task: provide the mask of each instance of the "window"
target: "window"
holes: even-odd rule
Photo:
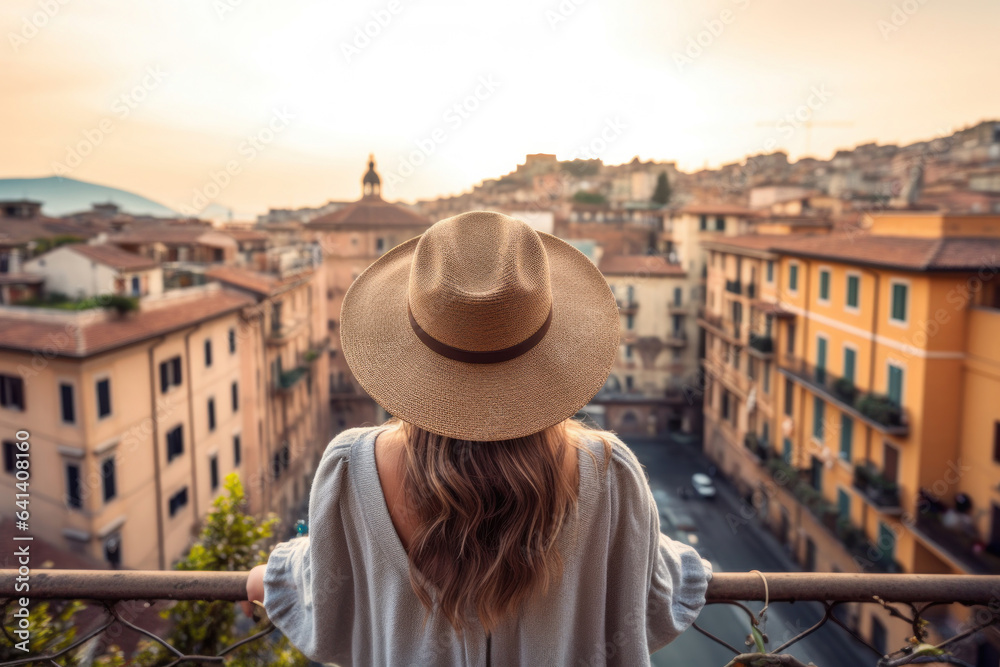
[[[889,442],[883,441],[883,467],[882,474],[885,479],[894,483],[898,481],[899,463],[899,449]]]
[[[789,322],[787,326],[786,349],[786,353],[793,356],[795,352],[795,340],[796,328],[794,323]]]
[[[708,226],[708,216],[703,214],[699,218],[699,230],[707,230]]]
[[[383,253],[385,249],[385,239],[380,237],[376,239],[376,253],[379,254]]]
[[[721,410],[721,415],[723,420],[728,420],[730,416],[730,402],[729,400],[730,396],[728,390],[724,389],[722,393]]]
[[[241,436],[237,434],[233,436],[233,446],[234,466],[238,467],[241,463]]]
[[[630,392],[634,389],[634,377],[630,375],[625,377],[626,390]]]
[[[61,418],[63,423],[71,424],[76,422],[75,421],[74,389],[73,385],[66,383],[60,383],[59,387],[60,395]]]
[[[793,451],[792,442],[790,438],[785,437],[783,440],[782,456],[785,463],[790,465],[792,461],[792,457]]]
[[[784,412],[786,416],[793,416],[794,394],[794,384],[791,379],[785,378]]]
[[[725,218],[722,216],[717,216],[715,222],[715,231],[725,231]]]
[[[857,309],[859,305],[859,296],[860,276],[855,274],[848,274],[847,279],[846,300],[845,304],[848,309]]]
[[[626,317],[626,329],[631,330],[634,328],[634,315],[628,314]]]
[[[172,517],[185,506],[187,505],[188,499],[187,487],[186,486],[169,498],[169,516]]]
[[[166,434],[167,444],[167,461],[168,463],[183,453],[184,449],[182,424],[177,426]]]
[[[674,290],[673,305],[678,307],[682,305],[683,293],[683,287],[675,287]]]
[[[103,418],[109,416],[112,410],[111,406],[110,383],[110,378],[105,378],[100,380],[96,383],[96,387],[98,410],[98,417]]]
[[[230,328],[228,331],[228,340],[229,352],[232,354],[236,352],[236,332],[235,328]]]
[[[23,378],[7,375],[0,375],[0,406],[9,409],[15,409],[23,411],[25,409],[24,390]]]
[[[66,496],[66,500],[68,507],[80,509],[82,505],[81,484],[80,469],[79,465],[72,463],[66,464],[66,479],[67,485]]]
[[[101,464],[101,471],[103,494],[103,498],[105,502],[112,500],[116,497],[115,461],[114,457],[110,457]]]
[[[993,458],[995,463],[1000,463],[1000,421],[995,421],[994,428]]]
[[[819,300],[825,302],[829,302],[830,296],[830,283],[831,275],[829,269],[821,269],[819,273]]]
[[[172,386],[179,386],[182,381],[181,359],[179,355],[160,363],[159,367],[160,373],[160,379],[161,393],[167,393]]]
[[[209,431],[214,431],[216,427],[215,402],[214,398],[209,398],[207,402],[208,423],[208,427]]]
[[[235,380],[231,385],[231,395],[232,411],[236,413],[239,409],[239,397],[238,384]]]
[[[907,284],[893,281],[891,284],[891,306],[890,321],[895,323],[906,324],[907,320],[907,304],[908,288]]]
[[[902,368],[890,363],[888,366],[888,388],[887,393],[889,397],[896,405],[901,406],[902,402],[904,372]]]
[[[774,283],[774,260],[767,260],[766,265],[766,283]]]
[[[816,456],[811,456],[810,477],[810,481],[813,488],[818,491],[822,491],[823,471],[823,461]]]
[[[886,564],[891,563],[895,560],[894,555],[896,538],[895,534],[889,526],[883,522],[879,522],[879,528],[878,549],[880,553],[879,560]]]
[[[798,269],[799,267],[797,263],[790,263],[789,266],[789,278],[788,285],[789,291],[793,292],[797,292],[798,280]]]
[[[633,355],[633,350],[632,345],[626,343],[625,348],[625,358],[627,359],[631,359]]]
[[[842,413],[841,418],[840,445],[839,456],[841,460],[850,463],[852,459],[853,427],[853,421],[851,417],[846,414]]]
[[[141,282],[139,276],[133,276],[131,279],[131,291],[133,296],[141,296]]]
[[[211,339],[206,339],[204,344],[205,367],[212,367],[212,346]]]
[[[838,499],[837,503],[838,511],[838,518],[843,521],[850,521],[851,497],[843,488],[838,488]]]
[[[219,480],[218,459],[218,455],[213,455],[210,459],[210,487],[213,492],[219,488]]]
[[[845,346],[843,352],[844,357],[843,366],[843,378],[849,381],[853,384],[855,380],[856,356],[856,352],[854,349]]]
[[[824,400],[818,396],[814,396],[813,417],[813,437],[820,442],[823,442],[824,438],[825,404]]]
[[[3,441],[3,449],[4,471],[9,474],[14,474],[16,469],[16,443],[13,441]],[[998,422],[998,428],[1000,428],[1000,422]]]
[[[825,375],[826,367],[828,342],[826,337],[818,335],[817,338],[817,354],[815,368],[815,376],[817,381],[821,383],[825,382]]]
[[[765,360],[763,364],[762,377],[762,389],[765,394],[770,394],[770,387],[771,365],[770,361]]]

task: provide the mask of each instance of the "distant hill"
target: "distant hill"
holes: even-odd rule
[[[123,190],[69,178],[53,176],[44,178],[0,179],[0,199],[18,199],[25,198],[42,202],[42,214],[55,217],[90,210],[93,204],[111,202],[119,206],[122,212],[137,215],[149,215],[163,217],[177,217],[176,212],[161,204],[136,194]]]

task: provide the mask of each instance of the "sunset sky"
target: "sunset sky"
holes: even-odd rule
[[[1000,4],[993,0],[840,0],[820,3],[791,0],[508,0],[502,3],[383,0],[348,3],[325,0],[4,0],[0,7],[0,95],[0,178],[47,176],[56,173],[134,191],[176,209],[202,206],[206,184],[220,183],[213,201],[248,217],[272,207],[317,206],[331,199],[357,199],[368,153],[375,153],[389,198],[411,200],[458,192],[514,169],[527,152],[554,152],[562,159],[584,156],[596,146],[607,164],[641,159],[675,160],[685,171],[735,161],[773,145],[795,158],[808,152],[826,159],[837,149],[871,141],[905,143],[941,135],[1000,114],[996,66],[1000,61]],[[782,119],[794,113],[817,122],[811,133]]]

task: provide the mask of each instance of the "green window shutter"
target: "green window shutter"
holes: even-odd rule
[[[853,383],[854,383],[855,379],[856,353],[854,349],[844,347],[844,359],[843,378]]]
[[[858,307],[859,281],[859,276],[848,276],[847,283],[847,300],[846,302],[847,306],[854,308]]]
[[[789,267],[789,289],[793,291],[797,291],[798,265],[792,264]]]
[[[828,300],[830,295],[830,272],[826,270],[820,271],[819,298],[823,300]]]
[[[838,500],[837,504],[838,508],[838,518],[845,521],[850,521],[850,506],[851,508],[850,495],[842,489],[838,489]]]
[[[786,437],[787,438],[783,438],[783,449],[782,453],[785,463],[791,464],[792,458],[792,443],[790,439]]]
[[[766,270],[767,282],[773,282],[774,278],[774,264],[773,260],[768,260],[766,266]]]
[[[822,398],[818,396],[814,396],[814,408],[813,415],[814,419],[813,428],[813,435],[819,442],[823,442],[824,436],[824,421],[825,403]]]
[[[903,370],[898,367],[890,365],[888,372],[888,395],[891,400],[898,405],[902,404],[901,400],[903,383]]]
[[[891,319],[905,322],[907,315],[907,286],[902,284],[893,284],[892,290]]]
[[[840,458],[847,462],[851,462],[852,458],[853,426],[853,420],[846,414],[841,414],[841,421],[840,446]]]

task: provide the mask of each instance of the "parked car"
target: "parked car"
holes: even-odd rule
[[[697,497],[708,499],[714,499],[716,496],[716,489],[711,479],[708,475],[701,473],[696,473],[691,477],[692,486]]]

